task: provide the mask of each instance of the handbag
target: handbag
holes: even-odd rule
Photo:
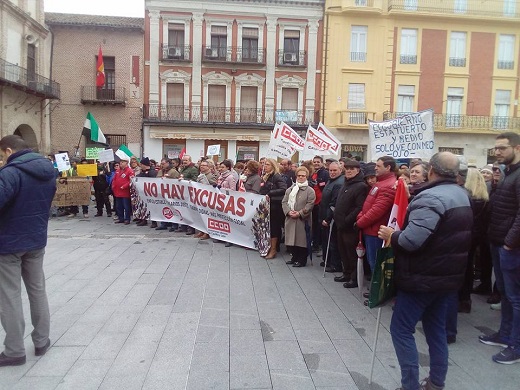
[[[394,278],[395,268],[394,259],[395,261],[394,253],[392,247],[383,247],[378,250],[377,254],[376,263],[373,272],[368,303],[368,308],[374,308],[383,305],[394,297],[396,293]]]

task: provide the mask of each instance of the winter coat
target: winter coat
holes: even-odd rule
[[[227,170],[220,174],[220,175],[218,179],[217,180],[217,186],[220,188],[227,189],[236,190],[237,183],[235,177],[235,175],[229,170]]]
[[[473,223],[473,214],[467,192],[452,179],[444,179],[432,182],[422,190],[418,192],[408,207],[403,230],[394,232],[391,236],[391,245],[394,250],[395,258],[395,280],[397,289],[410,292],[444,292],[457,291],[462,285],[464,280]]]
[[[490,242],[495,245],[506,245],[511,248],[516,248],[520,247],[520,212],[519,208],[520,200],[520,162],[506,167],[504,172],[505,176],[497,185],[495,190],[491,197],[490,204],[490,219],[488,237]]]
[[[92,178],[93,180],[93,186],[96,191],[105,191],[109,186],[107,175],[107,171],[102,167],[98,166],[98,175]]]
[[[47,233],[50,207],[56,191],[56,173],[51,161],[42,156],[28,149],[26,150],[18,151],[9,156],[4,166],[0,168],[0,254],[10,254],[35,250],[43,248],[47,245]]]
[[[368,187],[363,178],[363,174],[360,172],[354,177],[345,181],[343,186],[339,191],[334,212],[334,220],[338,229],[345,232],[356,232],[357,230],[354,226],[357,216],[361,210],[368,192]]]
[[[299,189],[296,197],[296,201],[294,206],[294,210],[299,212],[301,216],[297,219],[294,219],[288,216],[290,209],[288,203],[289,195],[296,184],[293,184],[290,188],[286,190],[282,203],[283,214],[286,215],[285,224],[285,244],[289,246],[295,246],[307,248],[307,242],[305,228],[305,221],[310,226],[312,223],[312,210],[314,206],[315,194],[314,189],[309,186]]]
[[[363,205],[362,210],[357,217],[356,225],[360,229],[367,235],[376,236],[381,225],[387,225],[390,214],[393,204],[396,192],[395,185],[397,179],[394,173],[391,172],[377,177],[377,182],[369,191],[368,195]]]
[[[255,173],[253,174],[247,177],[247,178],[245,182],[244,183],[244,187],[247,193],[248,192],[258,194],[260,190],[261,184],[261,179],[259,175]]]
[[[199,174],[199,171],[197,167],[192,163],[180,171],[180,174],[182,174],[184,180],[187,180],[196,181],[197,178]]]
[[[118,198],[130,198],[130,185],[131,179],[134,175],[134,170],[128,166],[124,169],[120,168],[115,174],[112,181],[112,187],[113,195]]]
[[[343,186],[345,177],[342,175],[334,179],[330,178],[325,187],[323,188],[321,201],[319,207],[319,218],[318,218],[320,227],[324,220],[330,225],[331,222],[334,216],[334,209],[336,205],[336,201],[340,190]]]
[[[201,172],[197,178],[197,182],[201,184],[212,185],[212,186],[216,184],[217,184],[217,176],[213,173],[210,170],[209,172],[205,174]]]
[[[285,194],[287,187],[285,182],[280,174],[276,173],[270,175],[266,181],[262,180],[260,189],[259,194],[264,195],[268,195],[271,201],[277,202],[281,202]]]
[[[142,170],[141,171],[137,176],[138,177],[146,177],[153,178],[157,177],[157,172],[155,169],[151,169],[146,171]]]

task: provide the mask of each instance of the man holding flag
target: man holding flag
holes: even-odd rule
[[[403,228],[400,232],[389,226],[379,226],[378,238],[390,242],[395,254],[395,281],[397,292],[397,297],[390,328],[392,339],[401,370],[402,390],[434,390],[443,389],[448,368],[448,351],[445,325],[447,308],[450,297],[457,292],[463,283],[468,252],[470,246],[473,216],[468,196],[464,189],[457,185],[459,162],[458,157],[448,151],[434,154],[430,161],[431,167],[428,173],[429,184],[420,190],[409,205],[403,226],[399,226],[399,213],[396,209],[396,229]],[[418,352],[414,337],[416,325],[421,318],[430,354],[430,375],[420,385]]]

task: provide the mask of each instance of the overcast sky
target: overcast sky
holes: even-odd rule
[[[80,14],[103,15],[138,17],[144,17],[144,0],[68,0],[44,0],[45,8],[45,12],[73,13]]]

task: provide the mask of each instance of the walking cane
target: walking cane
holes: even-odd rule
[[[323,276],[322,276],[324,279],[325,275],[326,271],[325,271],[327,266],[328,256],[330,248],[330,243],[333,225],[334,225],[334,219],[332,219],[329,228],[329,234],[328,236],[327,249],[324,263]]]

